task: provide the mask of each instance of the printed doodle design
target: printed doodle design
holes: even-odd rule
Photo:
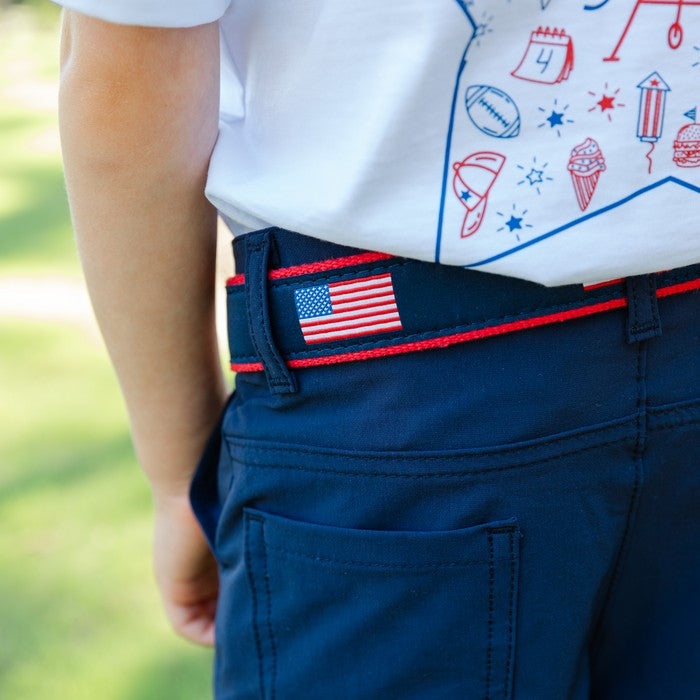
[[[588,137],[584,142],[573,149],[567,166],[571,176],[577,200],[581,211],[585,211],[588,207],[596,190],[601,173],[606,169],[605,160],[597,142]]]
[[[567,80],[574,66],[574,49],[571,37],[563,30],[538,27],[536,31],[531,33],[530,40],[520,63],[510,75],[527,81],[548,84],[554,84]]]
[[[466,107],[467,113],[473,124],[483,133],[498,138],[514,138],[520,134],[520,114],[516,104],[504,91],[492,86],[478,85],[471,85],[466,92]]]
[[[462,161],[453,165],[454,171],[453,188],[456,195],[467,210],[461,230],[461,237],[464,238],[475,234],[481,226],[486,208],[488,195],[502,169],[506,159],[501,154],[490,152],[479,152],[470,155]]]
[[[637,85],[641,92],[640,97],[639,112],[637,130],[637,136],[640,141],[652,144],[646,156],[649,163],[648,172],[651,173],[653,164],[652,155],[656,144],[662,136],[665,115],[666,95],[671,89],[658,73],[654,72]]]
[[[700,121],[696,105],[700,52],[700,0],[658,0],[644,2],[632,0],[442,0],[452,7],[453,15],[444,49],[447,74],[440,76],[445,104],[434,107],[445,114],[445,139],[441,144],[434,258],[438,262],[558,284],[576,274],[627,265],[633,257],[641,267],[649,260],[673,266],[670,255],[657,257],[658,243],[649,243],[651,233],[662,229],[674,246],[679,239],[686,245],[688,224],[700,210]],[[676,25],[669,38],[665,36],[668,25]]]
[[[676,12],[674,20],[668,28],[667,37],[668,44],[671,49],[678,49],[683,42],[684,34],[682,22],[682,13],[683,7],[692,6],[700,6],[700,0],[637,0],[631,14],[615,47],[610,55],[603,59],[605,61],[619,61],[619,52],[642,5],[667,5],[676,6]]]
[[[700,125],[697,121],[697,108],[693,108],[683,115],[689,118],[693,123],[681,127],[674,141],[674,150],[673,161],[678,167],[685,168],[695,168],[700,167]]]

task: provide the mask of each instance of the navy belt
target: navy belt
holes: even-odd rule
[[[272,228],[237,237],[233,247],[238,274],[227,281],[228,328],[232,370],[239,372],[266,371],[274,392],[282,393],[296,390],[288,369],[367,359],[402,353],[432,349],[628,307],[627,335],[629,343],[660,335],[656,308],[657,298],[700,289],[700,265],[590,285],[544,286],[523,280],[336,245],[282,229]]]

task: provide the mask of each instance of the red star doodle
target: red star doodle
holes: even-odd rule
[[[618,101],[618,96],[620,89],[611,92],[607,83],[606,83],[599,100],[598,98],[598,94],[589,90],[589,94],[596,100],[593,105],[589,108],[589,112],[597,111],[599,109],[602,114],[608,113],[607,114],[608,121],[612,121],[612,113],[619,108],[625,107],[625,104]]]

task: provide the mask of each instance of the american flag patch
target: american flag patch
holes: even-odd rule
[[[294,291],[295,304],[303,336],[307,343],[327,342],[341,339],[397,330],[402,328],[390,273],[354,279],[302,288]]]

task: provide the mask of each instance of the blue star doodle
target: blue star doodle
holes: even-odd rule
[[[536,155],[532,160],[532,164],[528,166],[519,164],[517,165],[517,169],[525,173],[521,180],[516,183],[520,186],[525,185],[535,190],[539,196],[541,193],[541,188],[546,182],[550,182],[554,179],[547,174],[548,162],[538,165]]]
[[[538,111],[544,115],[543,121],[536,126],[539,128],[544,128],[550,130],[555,130],[557,137],[561,138],[562,131],[567,125],[575,123],[567,114],[569,108],[568,104],[564,106],[559,106],[556,97],[551,108],[542,107],[538,107]]]
[[[503,225],[498,228],[496,232],[502,232],[507,230],[510,234],[515,234],[516,239],[519,243],[521,239],[518,231],[534,228],[531,224],[525,222],[525,218],[528,213],[527,209],[519,211],[517,205],[513,203],[511,212],[505,213],[498,211],[497,215],[503,219]]]

